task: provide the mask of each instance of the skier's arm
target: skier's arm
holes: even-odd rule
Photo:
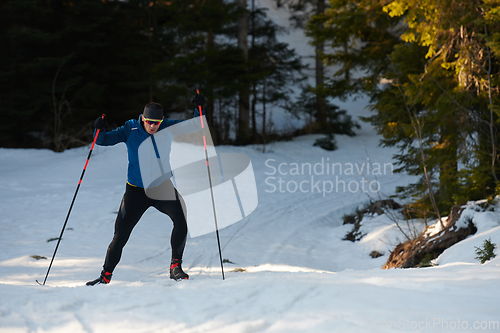
[[[100,131],[95,143],[102,146],[107,146],[114,145],[121,142],[126,142],[130,134],[132,125],[131,126],[131,121],[127,121],[124,125],[113,130],[108,132],[105,127],[103,128],[99,128]],[[98,129],[96,126],[96,130]]]
[[[185,120],[172,120],[168,119],[164,119],[159,130],[169,127],[168,130],[174,135],[192,133],[201,130],[201,122],[199,119],[200,113],[198,109],[194,109],[194,118]],[[205,109],[202,109],[202,113],[205,115],[206,112]],[[170,127],[172,125],[176,126]]]

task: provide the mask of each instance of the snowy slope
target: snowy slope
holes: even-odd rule
[[[363,180],[380,183],[380,191],[390,195],[396,186],[409,182],[407,175],[360,173],[356,170],[369,160],[371,165],[390,163],[394,151],[378,147],[378,139],[370,127],[365,124],[357,137],[337,136],[339,150],[330,153],[312,145],[317,136],[300,137],[292,141],[272,144],[264,155],[258,146],[240,147],[218,147],[218,152],[239,152],[251,157],[256,177],[259,199],[259,206],[250,216],[220,232],[224,258],[232,262],[225,265],[226,280],[222,281],[215,234],[188,239],[184,267],[191,276],[190,280],[177,283],[168,278],[170,220],[154,210],[148,210],[134,231],[110,285],[87,287],[83,284],[99,274],[107,246],[112,237],[114,219],[123,193],[126,173],[126,151],[124,145],[95,148],[46,286],[38,286],[35,281],[44,278],[50,260],[35,260],[31,255],[51,257],[56,244],[47,239],[58,237],[88,152],[88,146],[57,154],[46,150],[0,149],[0,197],[1,201],[0,240],[0,332],[356,332],[409,330],[428,333],[430,327],[447,333],[467,324],[468,331],[498,331],[480,329],[499,322],[498,308],[500,263],[497,258],[483,265],[474,260],[473,248],[490,236],[495,243],[500,243],[499,213],[486,212],[476,216],[482,226],[476,235],[444,252],[438,260],[439,266],[431,268],[387,271],[380,269],[398,238],[390,221],[375,217],[368,234],[361,243],[353,243],[341,240],[351,227],[342,225],[342,217],[377,195],[369,192],[343,190],[341,186],[328,194],[311,187],[311,177],[323,184],[340,181],[361,186]],[[343,166],[342,174],[321,174],[321,164],[328,162]],[[317,165],[316,172],[293,175],[294,165]],[[385,253],[383,257],[373,259],[368,255],[374,248]],[[310,186],[293,191],[302,182]],[[354,175],[347,171],[354,164]],[[278,180],[284,182],[280,192]]]

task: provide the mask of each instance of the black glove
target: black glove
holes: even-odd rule
[[[107,117],[105,114],[95,120],[94,125],[95,129],[101,130],[102,131],[106,131],[107,127],[107,123],[106,121]]]
[[[206,100],[204,96],[200,94],[198,94],[193,98],[192,103],[195,104],[196,108],[197,109],[198,109],[200,105],[203,108],[205,108]]]

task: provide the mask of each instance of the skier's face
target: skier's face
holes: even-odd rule
[[[143,121],[144,127],[148,134],[154,134],[159,128],[162,121],[163,120],[158,120],[148,119],[143,116],[145,115],[142,115],[142,119]]]

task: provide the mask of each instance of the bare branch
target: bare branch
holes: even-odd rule
[[[401,84],[397,83],[397,86],[402,97],[404,101],[405,107],[410,117],[411,122],[418,140],[419,147],[423,168],[424,173],[426,180],[429,196],[432,205],[438,218],[442,228],[444,229],[444,225],[441,218],[440,213],[437,207],[432,189],[432,185],[430,181],[430,178],[428,174],[426,166],[426,161],[422,141],[422,129],[423,125],[421,125],[415,113],[411,111],[406,100],[404,93],[401,88]]]

